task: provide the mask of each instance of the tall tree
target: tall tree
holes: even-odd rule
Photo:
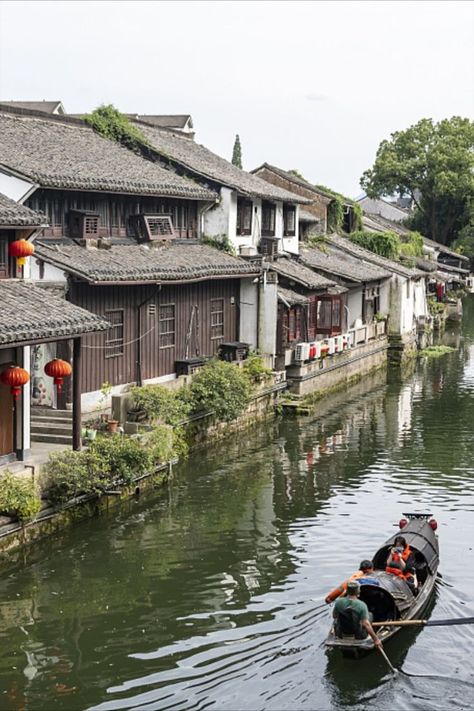
[[[378,148],[374,165],[371,169],[365,171],[361,179],[361,185],[369,197],[394,196],[410,196],[416,205],[412,226],[427,236],[444,244],[450,244],[468,221],[470,212],[469,205],[474,199],[474,123],[467,118],[453,117],[434,124],[431,119],[423,119],[406,130],[393,133],[389,140],[382,141]]]
[[[236,166],[242,170],[242,155],[240,139],[238,133],[235,138],[233,149],[232,158],[232,164]]]

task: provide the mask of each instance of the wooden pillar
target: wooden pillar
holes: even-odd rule
[[[73,385],[72,402],[73,424],[73,450],[78,451],[80,450],[82,441],[81,434],[82,425],[81,418],[81,337],[73,338]]]

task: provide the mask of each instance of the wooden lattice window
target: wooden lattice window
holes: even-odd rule
[[[175,234],[171,215],[167,214],[141,214],[132,216],[131,220],[134,230],[140,241],[152,241],[169,239],[174,238]]]
[[[262,236],[274,236],[275,232],[275,221],[276,209],[274,204],[266,202],[262,202]]]
[[[175,346],[176,323],[175,320],[175,304],[165,304],[160,306],[159,311],[159,332],[160,348],[167,348]]]
[[[124,309],[114,309],[105,312],[105,319],[112,325],[107,331],[105,337],[105,358],[111,358],[121,356],[124,352]]]
[[[8,244],[8,240],[4,238],[0,238],[0,278],[7,278],[9,275],[9,267]]]
[[[224,299],[211,299],[210,305],[211,325],[211,339],[218,339],[224,337]]]
[[[89,212],[76,210],[69,210],[69,228],[70,236],[75,239],[79,239],[94,238],[99,236],[99,214],[93,212]]]
[[[252,201],[241,198],[237,198],[237,224],[236,229],[237,235],[250,235],[252,231]]]
[[[283,215],[284,217],[284,235],[288,237],[296,236],[296,210],[295,206],[285,206]]]

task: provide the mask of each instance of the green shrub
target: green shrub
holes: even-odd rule
[[[175,391],[160,385],[151,385],[147,386],[133,387],[131,391],[134,409],[143,409],[146,413],[148,420],[152,422],[161,422],[172,426],[177,425],[186,420],[190,412],[189,393],[187,388],[181,388]]]
[[[216,359],[212,359],[195,375],[190,388],[190,395],[192,412],[213,411],[217,418],[224,421],[230,421],[239,416],[248,404],[251,390],[251,386],[249,378],[241,369],[230,363]]]
[[[114,485],[132,483],[135,478],[150,471],[151,467],[150,452],[136,440],[126,437],[114,436],[112,437],[100,437],[92,442],[88,450],[80,452],[67,451],[51,454],[49,460],[44,469],[41,484],[52,504],[60,504],[83,494],[99,495]]]
[[[84,116],[84,120],[98,133],[104,137],[117,142],[123,145],[136,153],[140,153],[143,147],[148,145],[148,141],[140,129],[130,121],[128,117],[120,112],[112,105],[101,105],[88,115]]]
[[[263,358],[256,353],[251,352],[246,360],[243,362],[242,369],[251,382],[256,383],[267,379],[272,375],[272,370],[266,367],[264,364]]]
[[[422,235],[419,232],[413,231],[409,233],[409,235],[400,245],[400,253],[407,257],[423,257],[423,246],[424,244]]]
[[[41,485],[51,503],[55,505],[60,504],[83,494],[98,494],[106,488],[100,460],[95,455],[90,455],[88,451],[83,452],[66,451],[51,454],[47,463],[43,470],[41,478]]]
[[[123,436],[114,436],[110,437],[100,437],[92,442],[89,449],[85,454],[89,456],[96,467],[100,469],[110,484],[115,483],[131,483],[136,477],[146,473],[150,470],[150,458],[149,453],[138,440]]]
[[[154,465],[160,464],[168,461],[174,457],[174,432],[172,427],[168,425],[157,425],[147,437],[145,441],[146,445],[149,449],[151,460]]]
[[[0,511],[10,514],[12,513],[20,519],[24,519],[33,517],[37,514],[41,507],[41,501],[37,494],[34,482],[30,479],[15,477],[12,473],[7,470],[0,477]]]
[[[398,235],[389,231],[383,232],[357,231],[350,234],[348,237],[354,243],[378,255],[391,259],[398,260],[400,255],[400,250],[401,244]]]

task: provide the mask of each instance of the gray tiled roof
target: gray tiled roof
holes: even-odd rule
[[[1,101],[0,106],[11,107],[42,112],[50,114],[54,113],[55,111],[62,110],[62,103],[59,101]]]
[[[400,236],[408,236],[411,231],[400,223],[389,220],[379,215],[369,214],[364,213],[362,219],[363,226],[365,230],[378,232],[391,231]]]
[[[36,256],[41,259],[91,283],[126,282],[142,283],[147,282],[160,283],[243,276],[260,274],[260,266],[229,254],[204,244],[192,243],[161,242],[150,245],[115,245],[109,248],[86,248],[70,242],[54,245],[43,242],[36,242]]]
[[[42,214],[34,211],[29,208],[18,203],[12,200],[0,192],[0,226],[43,226],[48,224],[47,218]]]
[[[309,266],[329,276],[351,283],[361,283],[375,281],[391,277],[391,272],[375,265],[338,248],[327,239],[319,246],[313,247],[302,244],[300,248],[300,255],[303,262]]]
[[[152,195],[166,195],[193,199],[214,200],[218,197],[216,193],[201,186],[192,180],[181,177],[137,155],[113,141],[103,138],[80,120],[61,116],[22,115],[12,110],[11,114],[6,111],[0,112],[0,164],[12,169],[44,187]]]
[[[291,305],[289,306],[298,305],[305,305],[309,303],[309,299],[307,297],[292,290],[278,285],[277,293],[278,295],[278,299],[284,303]]]
[[[228,161],[187,137],[168,131],[163,131],[140,122],[137,124],[154,149],[160,154],[198,174],[218,183],[232,188],[243,194],[271,200],[276,200],[293,203],[310,203],[306,199],[271,184],[252,174],[238,168]]]
[[[139,114],[127,114],[130,118],[139,120],[153,125],[159,128],[179,128],[181,129],[185,127],[189,120],[192,128],[192,120],[190,114],[182,115],[161,115]]]
[[[317,273],[303,263],[290,258],[279,258],[275,261],[270,263],[270,269],[288,280],[298,283],[309,289],[323,289],[335,284],[335,282]]]
[[[365,261],[394,273],[407,277],[418,277],[423,275],[419,270],[403,266],[400,262],[383,257],[361,247],[353,242],[347,237],[343,237],[336,235],[331,235],[326,239],[329,243],[346,252]]]
[[[440,243],[430,239],[424,237],[424,243],[428,246],[442,253],[444,253],[466,262],[469,262],[469,257],[459,254],[453,250],[446,246]]]
[[[105,330],[109,325],[104,319],[68,302],[61,298],[52,294],[48,290],[27,282],[8,280],[0,280],[0,345],[35,341],[51,338],[73,336],[96,331]]]
[[[299,209],[299,221],[301,222],[316,223],[320,222],[320,218],[307,211],[303,209]]]
[[[275,173],[281,177],[314,193],[323,198],[327,205],[334,200],[335,196],[317,187],[303,178],[301,178],[288,171],[282,169],[265,162],[260,166],[251,171],[253,173],[257,173],[259,170],[266,169]]]

